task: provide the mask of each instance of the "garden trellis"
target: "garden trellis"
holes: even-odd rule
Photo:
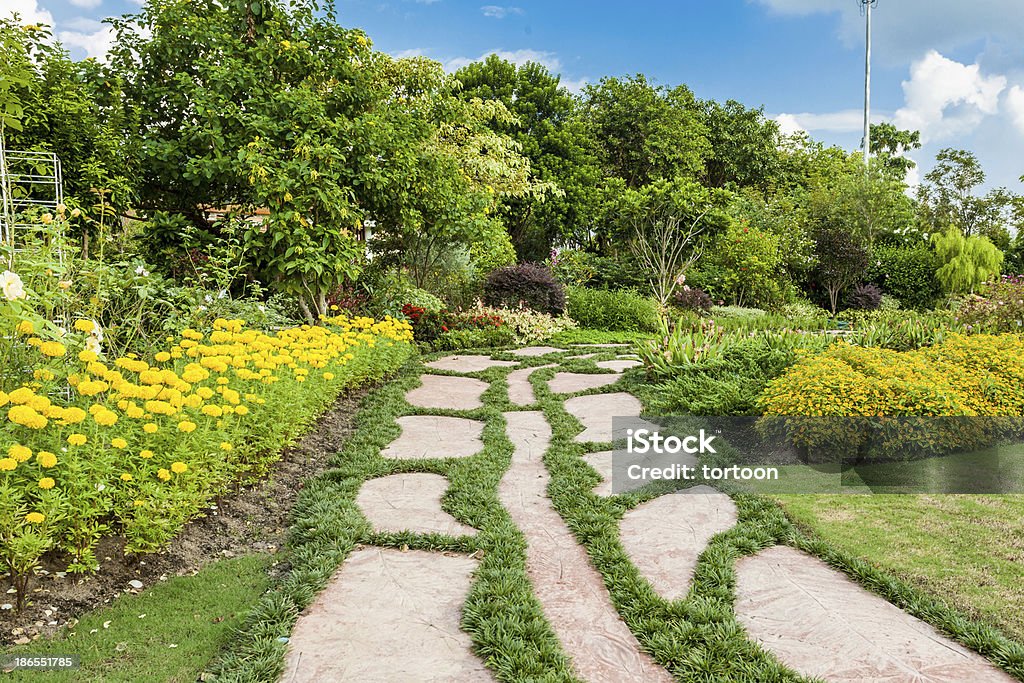
[[[18,232],[37,229],[37,225],[29,222],[31,213],[56,212],[57,208],[63,201],[62,171],[60,158],[51,152],[6,150],[0,144],[0,239],[5,251],[4,259],[7,267],[11,267],[18,249]]]

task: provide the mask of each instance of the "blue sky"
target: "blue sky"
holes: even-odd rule
[[[538,60],[562,75],[564,83],[575,90],[604,76],[643,73],[656,82],[668,85],[687,83],[700,98],[735,99],[764,109],[788,129],[805,128],[816,138],[852,149],[859,144],[863,82],[863,25],[858,0],[705,0],[610,2],[572,0],[340,0],[335,4],[340,24],[363,27],[379,48],[396,55],[418,54],[433,58],[452,68],[495,51],[515,61]],[[914,156],[925,172],[938,149],[949,146],[972,149],[981,157],[992,184],[1024,192],[1018,178],[1024,171],[1024,11],[1019,0],[880,0],[875,12],[872,119],[920,129],[927,145]],[[138,8],[134,0],[0,0],[0,16],[16,10],[34,20],[52,20],[56,32],[77,57],[103,54],[109,39],[99,19]]]

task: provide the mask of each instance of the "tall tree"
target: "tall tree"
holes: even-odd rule
[[[531,62],[517,66],[493,54],[483,61],[470,64],[456,72],[455,77],[463,84],[459,96],[467,101],[475,98],[500,101],[518,119],[514,125],[503,124],[500,129],[519,143],[537,179],[555,184],[560,191],[538,199],[509,198],[502,203],[499,214],[506,226],[521,259],[536,261],[546,258],[553,243],[589,232],[594,222],[601,172],[595,153],[595,147],[576,111],[578,102],[560,83],[559,78],[542,65]]]
[[[890,123],[873,123],[870,128],[871,137],[870,141],[873,158],[880,161],[883,170],[897,180],[904,181],[909,171],[917,165],[905,155],[909,152],[921,148],[920,134],[918,131],[900,130]]]
[[[765,117],[763,108],[749,108],[734,100],[729,100],[723,105],[711,99],[700,103],[701,114],[710,144],[710,151],[705,160],[705,182],[712,187],[723,187],[730,185],[766,190],[779,182],[779,175],[782,169],[782,153],[780,149],[780,131],[777,122]]]
[[[697,177],[703,172],[705,160],[711,149],[707,136],[707,126],[703,123],[696,100],[691,91],[682,85],[672,88],[650,84],[643,74],[628,78],[603,78],[597,84],[589,85],[584,90],[583,113],[595,138],[601,146],[601,158],[606,174],[621,178],[629,188],[639,188],[659,178],[669,179],[679,176]]]

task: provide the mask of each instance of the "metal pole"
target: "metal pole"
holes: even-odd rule
[[[863,157],[866,168],[869,168],[870,150],[870,77],[871,55],[871,12],[873,0],[862,0],[865,6],[866,26],[865,76],[864,103]]]

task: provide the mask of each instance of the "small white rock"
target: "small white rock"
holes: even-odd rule
[[[144,583],[136,579],[137,580],[132,580],[128,582],[130,587],[138,590],[144,587]]]

